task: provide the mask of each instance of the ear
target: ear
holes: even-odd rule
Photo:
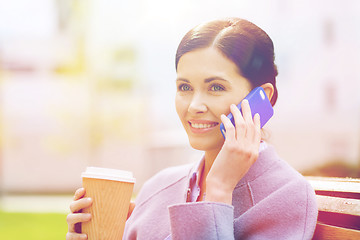
[[[270,102],[272,98],[274,93],[274,88],[272,84],[270,83],[266,83],[260,86],[264,89],[267,96],[269,100]]]

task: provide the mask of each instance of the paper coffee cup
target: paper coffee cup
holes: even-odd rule
[[[85,197],[91,197],[93,201],[92,207],[82,210],[86,213],[91,213],[92,217],[90,221],[82,224],[82,232],[88,234],[88,240],[117,240],[122,239],[123,234],[129,208],[132,193],[135,180],[131,172],[113,169],[91,167],[87,167],[86,171],[82,173],[82,184],[86,191]]]

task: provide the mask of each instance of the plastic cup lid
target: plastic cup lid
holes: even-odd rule
[[[122,181],[126,182],[135,183],[135,179],[133,176],[132,172],[128,171],[107,168],[91,167],[87,167],[85,172],[83,172],[81,176],[87,178],[95,178],[109,180]]]

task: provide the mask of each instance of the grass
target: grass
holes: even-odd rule
[[[0,239],[13,240],[24,240],[22,239],[31,240],[64,240],[67,232],[66,214],[54,213],[24,213],[6,212],[0,211]]]

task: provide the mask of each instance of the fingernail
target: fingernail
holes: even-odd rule
[[[81,234],[80,238],[82,239],[80,240],[87,240],[88,238],[86,234]]]

